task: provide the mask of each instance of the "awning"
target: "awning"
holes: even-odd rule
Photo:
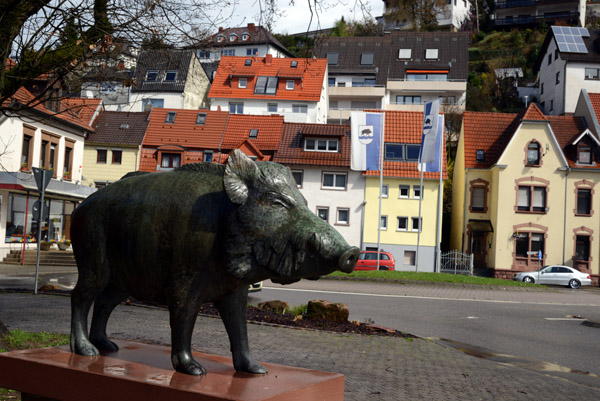
[[[48,196],[52,196],[79,200],[83,200],[97,190],[94,188],[66,181],[61,181],[56,179],[52,179],[47,187],[45,192]],[[19,191],[29,191],[37,193],[39,192],[32,174],[23,172],[0,172],[0,189],[5,189]]]
[[[493,232],[493,227],[490,220],[483,220],[469,219],[468,223],[470,228],[471,233],[472,232]]]

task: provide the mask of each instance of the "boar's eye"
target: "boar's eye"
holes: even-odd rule
[[[283,207],[289,209],[295,206],[295,203],[293,199],[284,195],[280,194],[272,193],[266,193],[264,199],[267,204],[274,206]]]

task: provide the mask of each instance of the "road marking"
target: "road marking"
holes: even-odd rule
[[[571,318],[544,318],[545,320],[554,321],[576,321],[580,323],[583,322],[583,319]]]
[[[420,299],[437,300],[457,301],[478,302],[494,303],[515,304],[553,305],[570,306],[600,306],[600,304],[570,303],[550,302],[532,302],[508,300],[493,300],[477,299],[455,298],[442,297],[420,296],[404,295],[382,294],[359,293],[353,292],[331,291],[302,289],[288,288],[283,288],[263,286],[263,289],[282,291],[289,291],[308,292],[329,294],[352,295],[377,297],[398,298]]]

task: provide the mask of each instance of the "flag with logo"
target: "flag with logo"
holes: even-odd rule
[[[358,171],[375,171],[380,169],[381,140],[382,136],[382,113],[355,112],[351,112],[351,169]]]
[[[426,103],[424,113],[422,141],[419,156],[419,169],[428,172],[440,172],[440,160],[441,156],[440,152],[443,135],[442,134],[444,124],[443,116],[439,116],[439,100]]]

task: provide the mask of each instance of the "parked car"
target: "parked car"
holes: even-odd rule
[[[590,274],[581,272],[571,267],[559,265],[553,265],[549,266],[545,266],[538,274],[538,271],[515,273],[512,280],[530,283],[546,284],[557,285],[564,285],[574,289],[578,288],[582,285],[591,285],[591,278]]]
[[[249,286],[249,292],[254,292],[261,291],[262,287],[262,281],[260,282],[254,283],[250,285]]]
[[[355,270],[377,270],[377,251],[360,251],[359,259],[356,265]],[[380,251],[380,258],[379,262],[380,270],[395,270],[395,260],[392,254],[384,251]]]

